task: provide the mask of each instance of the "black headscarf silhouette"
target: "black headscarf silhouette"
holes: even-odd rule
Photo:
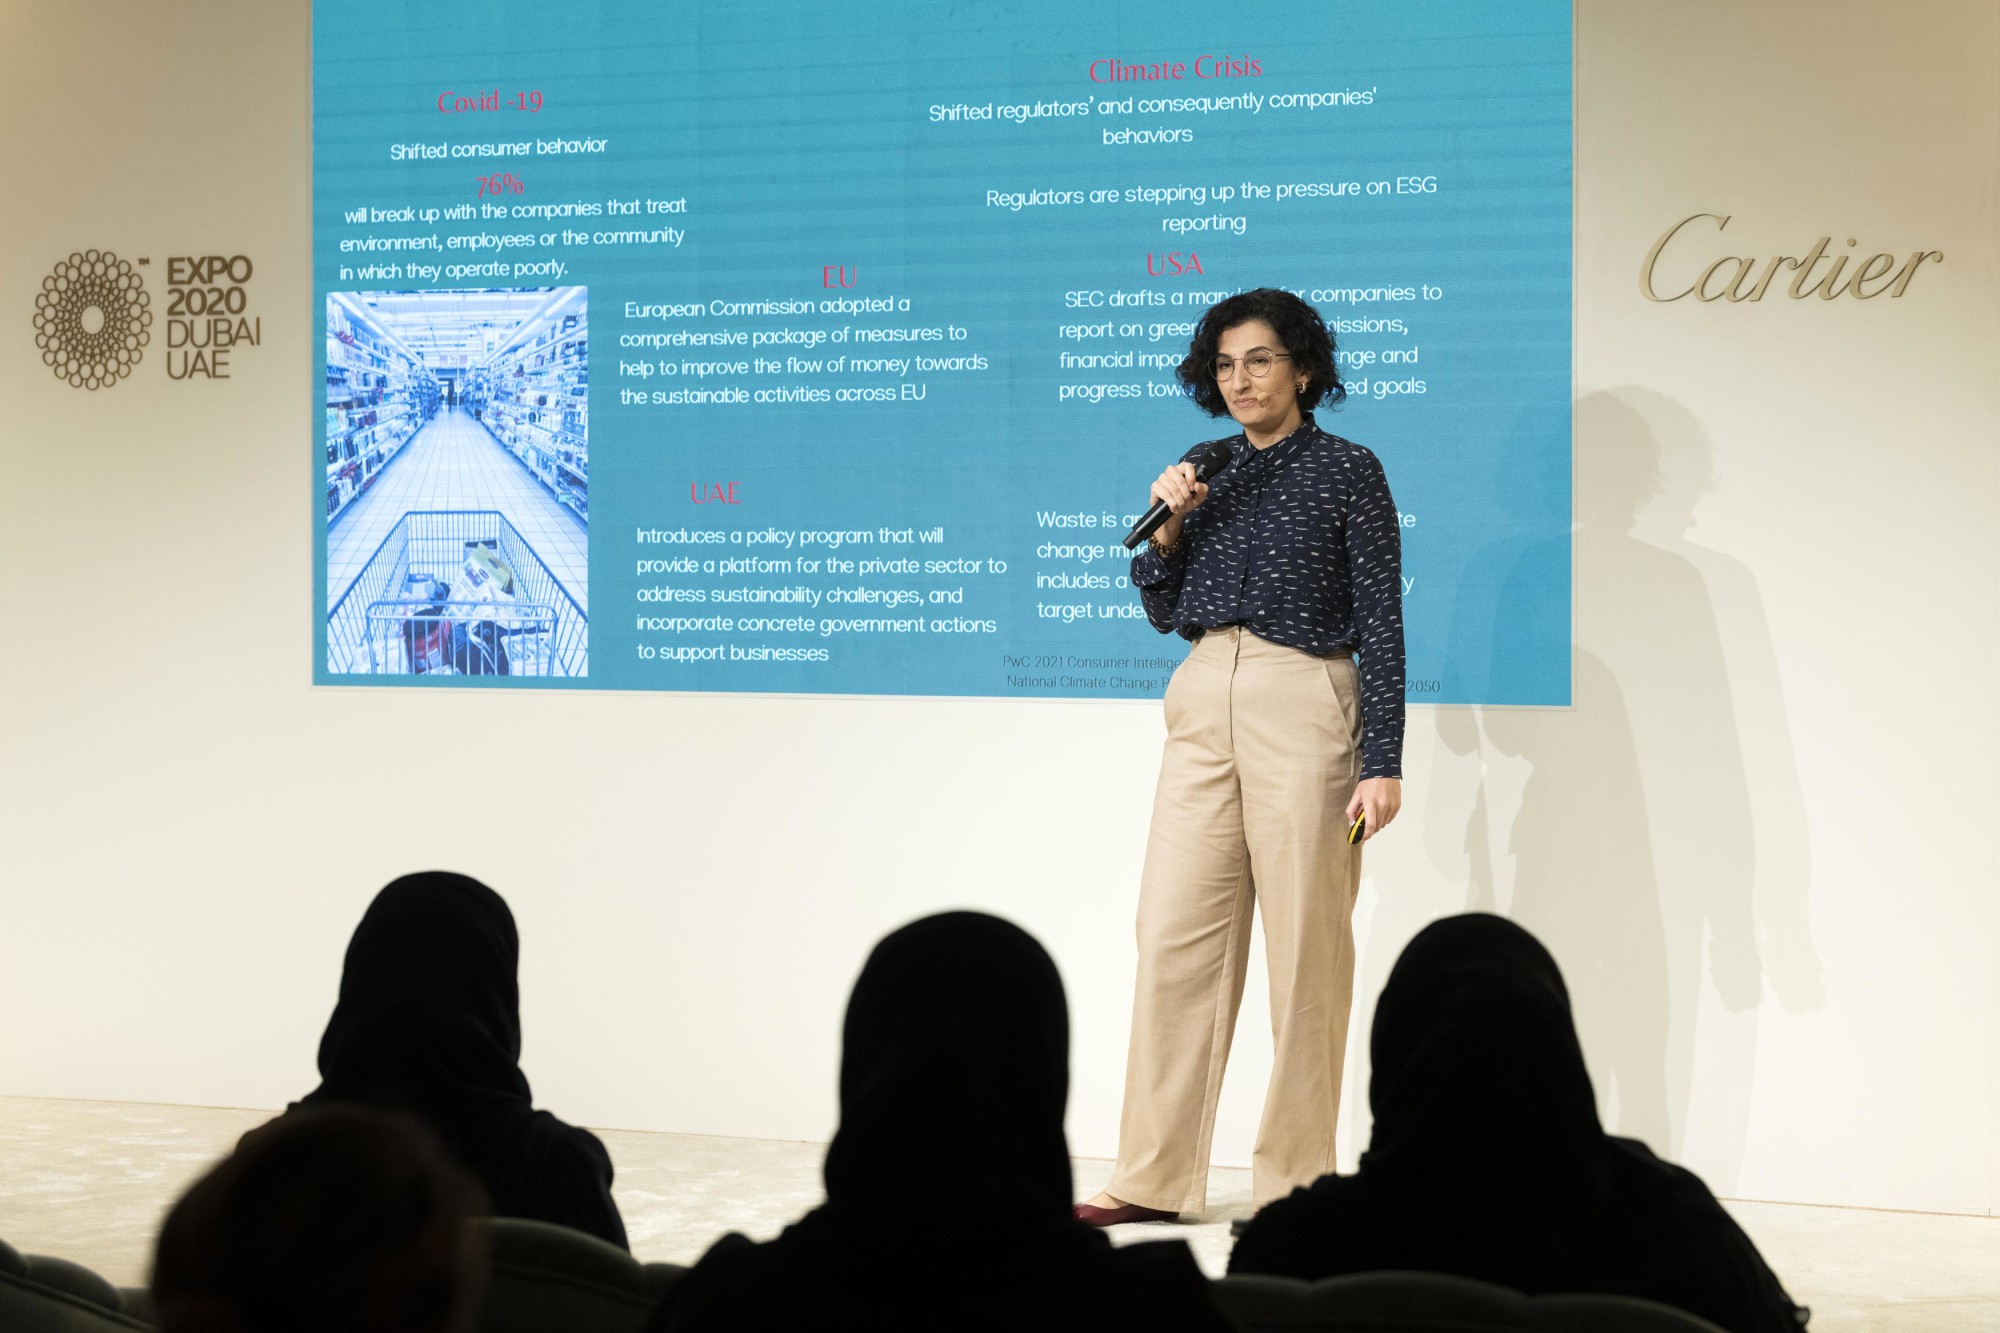
[[[486,1188],[496,1214],[561,1223],[626,1248],[625,1228],[610,1192],[613,1167],[598,1138],[532,1106],[529,1082],[519,1066],[518,937],[511,913],[499,895],[473,878],[432,871],[399,878],[378,893],[348,946],[337,1003],[318,1050],[322,1084],[300,1104],[351,1102],[410,1111],[420,1117]]]
[[[824,1165],[827,1202],[766,1244],[728,1235],[676,1286],[649,1327],[683,1333],[852,1326],[883,1330],[1094,1329],[1224,1330],[1228,1327],[1210,1305],[1206,1281],[1182,1242],[1112,1248],[1101,1234],[1074,1219],[1063,1118],[1068,1086],[1068,1017],[1060,977],[1045,950],[1020,928],[982,913],[954,912],[921,919],[880,941],[857,981],[847,1008],[840,1085],[841,1123]]]
[[[1354,1176],[1329,1175],[1258,1212],[1233,1252],[1229,1270],[1316,1278],[1361,1271],[1416,1269],[1468,1276],[1532,1293],[1597,1292],[1646,1297],[1695,1313],[1735,1333],[1795,1333],[1804,1319],[1750,1241],[1693,1173],[1660,1160],[1641,1143],[1604,1134],[1561,975],[1552,957],[1528,931],[1496,915],[1469,914],[1434,923],[1416,935],[1396,964],[1378,1003],[1372,1034],[1372,1141]]]

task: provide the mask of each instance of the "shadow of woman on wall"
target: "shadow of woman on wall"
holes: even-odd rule
[[[1576,499],[1573,709],[1548,711],[1493,707],[1439,712],[1440,747],[1461,755],[1440,795],[1464,817],[1440,809],[1432,826],[1465,831],[1459,849],[1431,848],[1462,865],[1470,908],[1501,908],[1546,941],[1572,982],[1578,1025],[1608,1124],[1696,1167],[1724,1194],[1737,1185],[1748,1127],[1760,1005],[1767,986],[1788,1011],[1816,1008],[1823,1000],[1805,909],[1810,857],[1802,797],[1770,635],[1753,576],[1733,558],[1689,539],[1698,501],[1714,487],[1713,451],[1705,431],[1684,408],[1652,390],[1629,387],[1586,395],[1575,404]],[[1497,565],[1507,573],[1459,597],[1453,642],[1504,658],[1511,634],[1503,609],[1531,603],[1529,584],[1567,567],[1566,552],[1530,548]]]

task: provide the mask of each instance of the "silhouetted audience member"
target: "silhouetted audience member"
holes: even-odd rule
[[[416,1120],[360,1107],[330,1107],[289,1114],[245,1135],[234,1152],[188,1190],[170,1211],[158,1239],[151,1286],[160,1330],[167,1333],[438,1333],[472,1328],[484,1282],[485,1260],[466,1225],[487,1208],[479,1187]]]
[[[497,1215],[561,1223],[627,1249],[625,1227],[611,1193],[613,1166],[599,1138],[532,1106],[529,1082],[519,1066],[521,1035],[517,973],[519,943],[512,915],[498,893],[466,875],[433,872],[401,877],[380,891],[361,921],[347,951],[337,1004],[319,1046],[318,1065],[323,1082],[299,1104],[358,1103],[410,1111],[420,1117],[485,1187]]]
[[[1048,954],[1024,931],[989,915],[958,911],[918,920],[880,941],[855,985],[846,1014],[840,1085],[841,1122],[823,1168],[828,1201],[766,1244],[726,1235],[672,1291],[648,1328],[675,1333],[831,1328],[987,1330],[1141,1328],[1161,1331],[1226,1329],[1190,1252],[1180,1241],[1113,1249],[1101,1234],[1074,1219],[1064,1117],[1068,1083],[1068,1018],[1062,983]]]
[[[1497,915],[1469,914],[1434,923],[1416,936],[1399,959],[1380,998],[1371,1035],[1373,1138],[1354,1176],[1329,1175],[1258,1212],[1234,1249],[1229,1270],[1317,1278],[1361,1271],[1415,1269],[1463,1275],[1532,1293],[1597,1292],[1645,1297],[1697,1314],[1735,1333],[1794,1333],[1806,1320],[1749,1240],[1693,1173],[1660,1160],[1642,1143],[1605,1135],[1556,962],[1531,934]]]

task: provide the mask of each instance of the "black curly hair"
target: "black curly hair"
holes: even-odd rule
[[[1347,395],[1335,366],[1335,342],[1319,312],[1299,297],[1280,289],[1258,288],[1229,296],[1206,311],[1196,325],[1188,354],[1175,371],[1186,395],[1210,416],[1226,416],[1228,407],[1212,371],[1221,335],[1230,329],[1252,321],[1264,321],[1275,331],[1296,368],[1309,374],[1308,384],[1299,395],[1300,411],[1309,411],[1323,403],[1331,408]]]

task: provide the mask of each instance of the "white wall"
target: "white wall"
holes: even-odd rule
[[[1074,1148],[1112,1153],[1131,975],[1130,918],[1159,726],[1152,706],[318,690],[310,688],[309,34],[305,5],[14,1],[0,14],[0,699],[0,1093],[275,1106],[306,1088],[346,936],[374,889],[404,869],[448,864],[491,880],[521,918],[529,1070],[545,1104],[592,1124],[811,1139],[831,1130],[840,1006],[870,941],[911,915],[953,903],[992,906],[1035,930],[1062,962],[1075,1014]],[[2000,413],[1995,161],[2000,161],[2000,10],[1985,2],[1585,3],[1578,9],[1577,709],[1414,712],[1404,821],[1370,852],[1359,994],[1372,998],[1402,942],[1427,919],[1471,904],[1504,906],[1551,940],[1571,979],[1612,1116],[1740,1196],[1988,1213],[2000,1197],[2000,909],[1996,909],[1996,427]],[[156,256],[218,249],[252,255],[266,338],[223,384],[170,384],[159,373],[90,394],[45,374],[31,342],[31,295],[56,259],[88,246]],[[1650,304],[1638,296],[1637,263],[1662,228],[1698,210],[1734,217],[1708,254],[1796,254],[1824,232],[1874,248],[1943,250],[1901,299]],[[1268,1057],[1256,976],[1217,1139],[1218,1161],[1245,1161]],[[1365,1141],[1365,1036],[1349,1079],[1348,1161]]]

